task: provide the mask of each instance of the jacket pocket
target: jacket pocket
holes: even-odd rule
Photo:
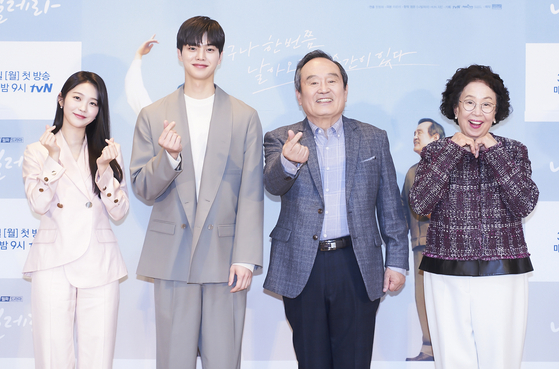
[[[170,235],[175,234],[175,227],[176,227],[175,223],[158,220],[152,220],[149,225],[148,230],[161,233],[170,234]]]
[[[369,161],[376,160],[376,156],[372,156],[370,157],[360,161],[362,163],[368,162]]]
[[[230,224],[232,225],[218,225],[218,236],[221,237],[233,237],[235,234],[235,224]]]
[[[57,230],[55,229],[39,229],[37,233],[34,238],[33,243],[51,243],[55,242],[57,235]]]
[[[283,242],[287,242],[289,239],[291,234],[291,230],[279,227],[276,226],[272,231],[270,234],[270,238]]]
[[[111,229],[97,229],[95,231],[98,242],[103,243],[117,242],[117,241],[116,237]]]

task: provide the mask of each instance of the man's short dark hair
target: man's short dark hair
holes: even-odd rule
[[[333,60],[333,58],[328,54],[321,50],[317,49],[308,53],[298,62],[295,74],[294,81],[295,87],[298,92],[301,92],[301,69],[310,61],[315,58],[324,58],[329,60],[338,66],[342,77],[344,88],[345,89],[347,88],[348,78],[347,73],[339,62]]]
[[[222,28],[218,22],[206,16],[196,16],[185,21],[181,26],[177,34],[177,48],[182,52],[183,47],[186,45],[196,46],[202,44],[204,34],[207,34],[207,41],[208,45],[212,45],[218,48],[220,54],[222,53],[225,41],[225,35]]]
[[[423,118],[418,121],[418,125],[419,125],[425,122],[428,122],[433,123],[429,126],[428,131],[428,133],[430,137],[431,137],[436,134],[440,135],[439,136],[439,140],[445,137],[445,132],[443,126],[438,123],[434,120],[429,118]]]

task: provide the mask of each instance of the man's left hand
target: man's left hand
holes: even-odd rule
[[[383,292],[387,292],[389,290],[393,292],[398,290],[402,288],[405,282],[405,276],[398,272],[394,271],[387,267],[385,271],[384,280]]]
[[[230,269],[229,279],[228,286],[232,286],[234,282],[235,276],[237,277],[236,284],[231,290],[232,293],[241,291],[246,289],[250,286],[252,278],[252,271],[243,266],[239,265],[232,265]]]

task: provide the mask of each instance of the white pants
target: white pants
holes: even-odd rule
[[[68,282],[63,266],[47,270],[32,273],[32,302],[33,336],[35,363],[35,369],[75,369],[74,328],[74,321],[76,330],[78,369],[111,369],[113,361],[119,300],[119,284],[118,280],[102,286],[91,288],[76,288]]]
[[[426,308],[435,361],[435,369],[520,369],[523,352],[527,319],[528,297],[528,283],[527,274],[480,277],[467,277],[442,275],[424,272]]]

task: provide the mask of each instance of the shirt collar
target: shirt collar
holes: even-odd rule
[[[343,120],[341,115],[340,118],[326,131],[335,135],[337,134],[341,134],[343,131]],[[321,128],[312,123],[309,119],[308,122],[313,133],[313,134],[317,134],[317,131]]]

